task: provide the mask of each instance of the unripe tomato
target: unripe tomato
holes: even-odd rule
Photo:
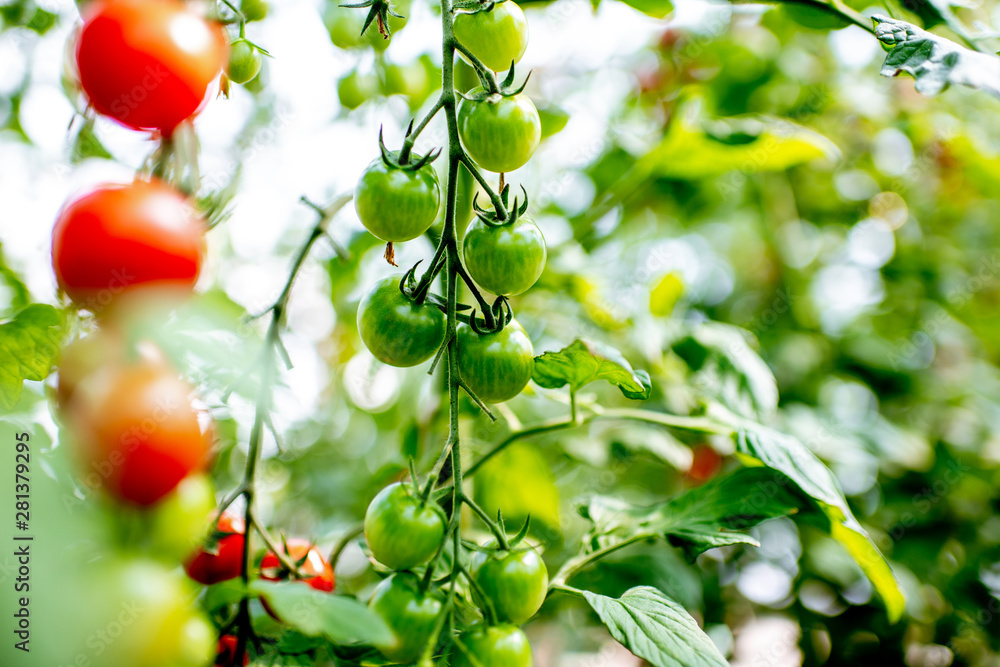
[[[516,295],[525,292],[536,282],[545,266],[546,248],[543,236],[534,222],[520,216],[514,223],[497,227],[489,225],[477,218],[470,226],[463,241],[463,255],[469,273],[479,286],[496,295]]]
[[[513,319],[501,332],[483,335],[476,334],[467,324],[460,323],[457,329],[458,365],[461,377],[481,400],[493,403],[503,402],[512,399],[522,391],[531,378],[534,365],[533,348],[525,330]]]
[[[212,523],[211,514],[216,505],[214,489],[209,478],[204,475],[191,475],[180,482],[176,489],[154,508],[149,518],[151,537],[151,552],[167,562],[176,562],[190,555],[204,540]]]
[[[425,563],[435,554],[444,537],[446,522],[443,512],[433,501],[422,502],[420,498],[414,496],[406,484],[394,483],[381,490],[371,502],[366,512],[364,523],[364,531],[367,544],[375,558],[381,563],[392,569],[403,570]]]
[[[214,663],[216,667],[236,667],[236,651],[238,647],[238,637],[234,635],[224,635],[219,640],[217,648],[217,656]],[[242,663],[244,667],[249,664],[249,656],[245,650]]]
[[[364,343],[376,358],[389,365],[399,367],[410,367],[423,362],[433,356],[443,342],[446,330],[446,317],[439,309],[428,303],[419,306],[402,294],[399,288],[399,277],[391,276],[379,281],[365,294],[359,305],[357,316],[358,329]]]
[[[420,592],[420,581],[413,573],[397,572],[381,582],[374,591],[369,606],[384,620],[391,630],[394,639],[389,643],[375,646],[389,660],[404,664],[414,662],[423,651],[443,606],[440,595],[435,591]]]
[[[528,23],[523,11],[515,2],[508,0],[495,5],[490,11],[480,11],[473,13],[457,13],[454,20],[454,32],[456,39],[473,53],[486,66],[495,71],[507,71],[513,63],[519,62],[526,50],[528,42]]]
[[[294,563],[303,562],[298,567],[298,571],[304,577],[294,579],[318,591],[325,592],[333,592],[335,585],[335,577],[333,568],[316,546],[307,540],[297,538],[287,539],[287,557]],[[291,574],[282,565],[276,553],[272,551],[267,551],[260,564],[261,578],[267,580],[273,581],[290,580]]]
[[[185,570],[190,578],[204,585],[210,585],[233,579],[242,575],[243,569],[243,554],[245,546],[246,532],[244,519],[226,510],[218,520],[218,532],[223,535],[218,539],[212,552],[200,548],[185,562]]]
[[[383,241],[394,242],[409,241],[423,234],[435,221],[440,204],[441,193],[437,175],[430,163],[418,169],[403,169],[387,165],[380,156],[370,164],[363,173],[356,187],[354,198],[356,210],[361,221],[372,234]]]
[[[341,7],[339,0],[327,0],[323,13],[323,20],[333,44],[339,48],[346,49],[369,47],[381,52],[386,50],[391,42],[392,36],[407,24],[410,10],[410,0],[393,4],[394,11],[405,18],[399,18],[389,15],[388,26],[392,34],[387,40],[380,34],[376,21],[372,23],[362,36],[361,32],[368,12],[368,8],[355,8]]]
[[[490,599],[499,620],[517,625],[523,624],[537,612],[545,600],[548,586],[548,574],[546,566],[536,551],[530,548],[506,551],[496,550],[496,542],[490,545],[494,549],[487,553],[477,552],[473,560],[473,576],[485,595]]]
[[[117,499],[143,506],[152,505],[174,490],[182,479],[205,466],[210,450],[210,435],[202,430],[197,413],[191,402],[192,387],[171,371],[159,365],[140,363],[127,366],[111,366],[94,373],[78,386],[70,406],[68,421],[76,436],[80,458],[89,477],[98,476],[100,486]]]
[[[538,113],[530,98],[523,94],[506,97],[494,94],[481,101],[463,99],[458,110],[458,129],[462,143],[471,158],[483,169],[494,172],[508,172],[519,168],[528,162],[541,141],[541,125]],[[470,95],[481,93],[482,87],[471,90]]]
[[[357,108],[379,93],[379,81],[372,74],[362,74],[354,69],[338,81],[337,87],[338,97],[342,106],[352,110]]]
[[[270,6],[267,0],[242,0],[240,4],[240,10],[245,17],[246,21],[251,22],[263,20],[268,14],[270,10]]]
[[[53,229],[52,251],[53,265],[58,283],[77,306],[99,312],[125,292],[139,286],[158,286],[188,292],[193,288],[201,269],[206,223],[183,195],[165,183],[137,181],[131,184],[103,186],[67,204],[61,211]]]
[[[195,114],[204,100],[209,83],[219,74],[226,61],[227,51],[223,30],[218,24],[208,22],[186,3],[179,0],[100,0],[87,6],[77,46],[76,56],[81,85],[91,104],[97,111],[133,129],[158,130],[168,135],[183,121]]]
[[[216,631],[192,604],[194,596],[181,576],[158,562],[144,560],[117,560],[102,564],[93,575],[109,619],[100,626],[108,629],[108,638],[113,627],[123,630],[111,641],[101,645],[104,649],[97,664],[134,667],[203,667],[211,663],[216,645]]]
[[[239,84],[245,84],[257,76],[262,66],[262,53],[245,39],[236,39],[230,45],[229,61],[226,69],[227,75],[232,82]]]
[[[451,667],[531,667],[533,663],[531,648],[527,638],[521,630],[511,624],[492,627],[479,626],[463,633],[460,639],[463,648],[456,648],[452,654]]]

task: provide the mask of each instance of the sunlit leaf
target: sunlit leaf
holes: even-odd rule
[[[666,17],[673,11],[674,7],[673,3],[669,0],[622,0],[623,3],[653,18],[662,19]]]
[[[632,399],[643,400],[649,397],[651,390],[651,384],[648,374],[644,371],[636,371],[618,350],[605,344],[584,339],[578,339],[570,345],[557,352],[548,352],[536,357],[532,380],[543,388],[554,389],[568,385],[575,390],[599,380],[605,380],[617,386],[625,396]]]
[[[535,445],[524,443],[515,443],[486,463],[474,478],[474,499],[494,517],[498,508],[502,509],[506,522],[512,526],[523,522],[530,514],[533,531],[548,529],[559,530],[559,495],[549,463]]]
[[[639,586],[626,591],[618,600],[586,591],[579,591],[598,615],[613,637],[636,655],[656,667],[726,667],[728,663],[698,624],[682,607],[658,590],[648,586]]]
[[[883,76],[893,77],[905,72],[914,77],[916,90],[927,95],[936,95],[952,84],[959,84],[987,92],[1000,98],[1000,57],[971,50],[943,37],[933,34],[906,22],[875,14],[872,19],[875,25],[875,35],[889,52],[880,71]]]
[[[33,304],[22,310],[10,321],[0,326],[0,358],[4,359],[0,367],[0,408],[10,411],[20,398],[23,382],[27,380],[44,380],[50,373],[63,337],[65,324],[63,315],[52,306],[41,304]]]

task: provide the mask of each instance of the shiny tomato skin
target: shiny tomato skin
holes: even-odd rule
[[[357,320],[360,335],[366,346],[379,361],[395,367],[409,367],[422,363],[432,357],[443,342],[446,330],[446,317],[438,308],[426,302],[419,306],[401,293],[398,276],[390,276],[379,281],[366,293],[359,304]]]
[[[476,553],[472,565],[473,576],[483,592],[491,601],[499,620],[517,625],[525,623],[540,609],[546,597],[548,586],[548,571],[539,554],[533,549],[497,550],[494,542],[490,551]]]
[[[243,519],[232,512],[225,511],[218,521],[218,531],[225,535],[217,540],[215,554],[200,548],[184,563],[185,570],[191,579],[205,585],[211,585],[239,577],[243,571],[243,554],[245,546],[245,524]]]
[[[533,663],[531,648],[527,638],[521,630],[512,625],[500,625],[491,627],[478,626],[464,632],[460,638],[464,649],[458,648],[452,653],[451,667],[531,667]]]
[[[230,45],[230,52],[226,72],[230,80],[238,84],[245,84],[255,78],[261,70],[263,59],[262,54],[247,39],[236,39]]]
[[[295,580],[301,582],[318,591],[325,592],[332,592],[335,587],[335,578],[333,568],[316,546],[307,540],[297,538],[287,539],[287,555],[292,562],[297,563],[305,557],[305,560],[298,569],[306,578]],[[266,580],[275,581],[285,580],[289,578],[289,573],[284,572],[277,555],[272,551],[268,551],[260,562],[261,578]]]
[[[356,187],[354,199],[357,213],[364,226],[376,237],[386,242],[405,242],[420,236],[435,222],[440,205],[441,193],[437,175],[432,166],[428,164],[416,170],[405,170],[387,165],[381,158],[377,158],[364,171]]]
[[[93,374],[80,384],[70,405],[68,423],[75,437],[86,476],[100,479],[99,485],[116,499],[142,506],[154,505],[176,488],[182,479],[205,468],[211,448],[211,433],[203,430],[191,401],[192,387],[172,371],[156,364],[138,363],[133,365],[107,367]]]
[[[53,229],[52,246],[53,265],[59,285],[78,307],[98,312],[106,308],[125,292],[141,286],[152,286],[191,292],[200,272],[204,248],[205,222],[181,193],[161,182],[137,181],[127,185],[104,185],[67,204],[61,211]]]
[[[405,570],[427,562],[436,552],[444,537],[446,522],[443,512],[433,501],[421,502],[404,483],[394,483],[381,490],[371,502],[366,512],[364,523],[364,531],[367,544],[375,559],[393,570]]]
[[[167,136],[181,123],[199,110],[209,85],[226,63],[227,51],[225,36],[221,26],[207,21],[186,3],[176,0],[98,0],[87,7],[77,46],[76,55],[81,85],[91,104],[99,112],[135,130],[158,130]]]
[[[493,172],[510,172],[525,165],[537,149],[541,139],[541,121],[533,102],[523,93],[508,98],[495,93],[483,100],[463,99],[458,109],[458,129],[462,143],[470,157],[483,169]],[[482,93],[482,87],[471,90],[470,95]]]
[[[377,645],[377,649],[391,661],[406,664],[411,663],[419,657],[427,642],[443,606],[441,596],[433,589],[421,594],[419,577],[409,572],[397,572],[378,584],[368,605],[387,623],[394,637],[390,643]]]
[[[488,67],[495,71],[507,71],[513,63],[519,62],[526,51],[529,36],[528,23],[523,11],[515,2],[506,1],[495,5],[490,11],[456,14],[454,21],[454,33],[457,40],[468,49]]]
[[[514,223],[497,227],[489,225],[477,218],[467,230],[463,243],[463,255],[469,274],[478,285],[492,294],[509,296],[520,294],[528,290],[539,278],[544,268],[547,254],[544,238],[535,223],[527,218],[519,217]]]
[[[513,319],[500,333],[478,335],[466,324],[460,323],[457,330],[458,364],[461,377],[481,400],[492,403],[504,402],[517,396],[531,379],[534,365],[533,347],[526,331]]]

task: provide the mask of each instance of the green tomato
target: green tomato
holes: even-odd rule
[[[189,556],[204,540],[212,524],[212,513],[216,506],[214,489],[208,477],[204,475],[191,475],[180,482],[176,489],[154,507],[149,517],[149,524],[151,528],[151,552],[169,562],[177,562]]]
[[[338,95],[341,105],[346,108],[352,110],[357,108],[365,102],[379,94],[379,82],[375,77],[369,74],[361,74],[354,69],[338,81],[337,88]]]
[[[476,283],[486,290],[497,295],[517,295],[526,291],[537,281],[546,263],[546,248],[543,236],[535,223],[526,218],[520,217],[514,223],[497,227],[489,225],[477,218],[468,229],[463,242],[463,252],[467,270]]]
[[[474,579],[491,602],[499,620],[519,625],[524,623],[536,613],[545,600],[548,584],[548,573],[545,564],[534,549],[522,550],[479,552],[474,556],[472,566]],[[495,549],[496,543],[488,545]]]
[[[436,552],[444,537],[446,522],[443,512],[432,500],[422,504],[421,499],[413,496],[406,484],[394,483],[383,489],[371,502],[366,512],[364,523],[364,533],[369,549],[378,561],[394,570],[404,570],[428,562]]]
[[[490,11],[480,11],[473,13],[458,13],[454,20],[454,32],[456,39],[489,68],[495,71],[507,71],[513,63],[519,62],[525,52],[528,42],[528,23],[523,11],[514,1],[508,0],[495,5]]]
[[[492,627],[479,626],[464,632],[459,639],[462,645],[453,651],[451,663],[452,667],[531,667],[533,663],[531,648],[527,638],[521,630],[511,624]]]
[[[458,112],[458,128],[462,143],[472,159],[484,169],[494,172],[510,172],[526,164],[537,148],[541,139],[541,125],[538,113],[533,103],[527,96],[520,94],[510,97],[494,94],[481,101],[463,99]],[[470,94],[483,92],[480,87],[472,90]]]
[[[327,0],[323,14],[323,20],[334,46],[344,49],[371,47],[377,51],[386,51],[392,38],[386,39],[381,35],[374,21],[362,36],[361,32],[369,9],[341,7],[339,0]],[[407,1],[393,4],[394,11],[404,16],[402,19],[390,16],[387,23],[393,35],[406,26],[411,3]]]
[[[429,95],[431,86],[427,70],[422,62],[418,61],[405,66],[390,64],[385,67],[384,74],[383,92],[386,96],[397,95],[403,95],[407,97],[411,109],[419,108]]]
[[[245,84],[257,76],[262,66],[262,54],[250,42],[241,38],[233,41],[230,45],[230,53],[226,71],[227,75],[232,82],[239,84]]]
[[[460,323],[457,330],[458,364],[461,377],[481,400],[493,403],[503,402],[512,399],[522,391],[531,378],[534,365],[533,347],[525,331],[516,320],[512,320],[501,332],[483,335],[476,334],[467,324]]]
[[[412,663],[420,656],[432,632],[443,605],[439,594],[429,591],[422,594],[420,590],[420,580],[414,574],[403,572],[394,574],[378,584],[368,605],[388,624],[393,636],[391,643],[376,646],[381,653],[390,660],[400,663]]]
[[[429,304],[417,305],[400,292],[398,277],[387,277],[377,282],[363,297],[358,307],[357,320],[360,335],[366,346],[379,361],[395,367],[410,367],[421,363],[432,357],[443,342],[446,331],[446,317],[439,309]]]
[[[441,193],[437,175],[432,166],[428,164],[416,170],[391,167],[380,156],[372,162],[363,173],[356,187],[354,198],[356,210],[361,221],[368,230],[379,239],[389,242],[402,242],[411,240],[423,234],[435,221],[440,204]]]
[[[181,574],[153,561],[139,560],[123,561],[117,560],[103,564],[95,574],[95,581],[99,581],[109,619],[98,621],[106,636],[116,638],[109,642],[100,664],[136,667],[203,667],[210,664],[215,655],[217,635],[214,629],[192,603],[194,597]]]
[[[247,21],[251,22],[263,20],[269,12],[270,8],[269,3],[265,0],[241,0],[240,9]]]

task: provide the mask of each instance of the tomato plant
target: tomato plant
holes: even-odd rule
[[[463,255],[471,277],[486,291],[499,295],[516,295],[525,292],[533,286],[545,268],[546,248],[542,234],[535,223],[526,218],[520,217],[511,224],[490,223],[480,219],[474,221],[466,233],[463,243]]]
[[[76,61],[81,85],[91,105],[98,111],[133,129],[157,130],[170,135],[179,124],[196,113],[204,100],[210,82],[219,74],[226,61],[226,43],[222,31],[179,0],[102,0],[87,6],[76,50]]]
[[[282,564],[276,552],[270,551],[264,555],[260,563],[261,577],[266,580],[277,581],[283,580],[293,576],[304,584],[318,591],[327,592],[333,592],[335,585],[335,576],[331,565],[325,558],[316,546],[307,540],[296,538],[286,540],[284,552],[289,561],[296,565],[296,570],[294,574]]]
[[[363,297],[358,307],[357,323],[360,335],[366,346],[379,361],[396,367],[410,367],[426,361],[437,351],[444,339],[446,326],[444,314],[430,304],[417,304],[401,292],[398,277],[388,277],[377,282]]]
[[[455,657],[454,663],[455,667],[530,667],[533,663],[531,649],[526,636],[517,626],[501,625],[492,627],[481,627],[472,629],[463,634],[459,640],[461,648]]]
[[[62,209],[54,227],[52,241],[52,262],[59,285],[79,307],[97,311],[104,309],[122,294],[136,287],[164,287],[184,291],[192,290],[201,269],[204,244],[205,223],[186,198],[172,187],[160,182],[137,181],[131,184],[103,186],[76,199]]]
[[[541,122],[537,111],[530,98],[522,94],[508,96],[498,93],[487,94],[481,87],[469,92],[469,98],[463,100],[458,111],[458,128],[462,143],[471,158],[484,169],[494,172],[508,172],[519,168],[526,164],[537,148],[541,139]]]
[[[401,663],[410,663],[417,659],[426,646],[443,606],[440,595],[433,591],[422,591],[419,579],[411,573],[398,572],[381,581],[373,593],[369,605],[384,621],[391,631],[391,641],[378,644],[379,651],[390,660]]]
[[[185,570],[190,578],[204,585],[211,585],[239,577],[244,570],[243,561],[246,538],[246,527],[242,518],[225,511],[218,519],[211,544],[208,549],[200,548],[193,553],[185,563]]]
[[[528,43],[528,23],[523,11],[517,3],[509,0],[494,5],[492,9],[470,13],[457,13],[454,22],[454,32],[457,40],[489,68],[496,71],[506,70],[519,61],[524,54]]]
[[[445,517],[439,507],[414,495],[404,484],[397,483],[386,487],[373,499],[365,514],[364,531],[368,547],[378,561],[395,570],[409,569],[427,562],[436,553],[445,533]]]
[[[487,545],[488,551],[477,553],[472,563],[472,574],[481,590],[490,601],[499,620],[517,625],[525,623],[538,611],[545,599],[548,589],[548,574],[546,566],[536,551],[530,548],[523,549],[499,550],[494,542]]]
[[[383,156],[373,161],[363,173],[355,189],[354,200],[358,215],[365,227],[376,237],[386,242],[401,242],[411,240],[424,233],[434,222],[439,209],[441,194],[436,174],[429,165],[426,157],[411,163],[403,163],[383,152]]]
[[[457,328],[458,367],[463,379],[482,400],[497,403],[512,399],[522,391],[531,378],[534,366],[533,349],[531,342],[523,328],[515,321],[511,321],[501,332],[479,335],[466,325]]]

